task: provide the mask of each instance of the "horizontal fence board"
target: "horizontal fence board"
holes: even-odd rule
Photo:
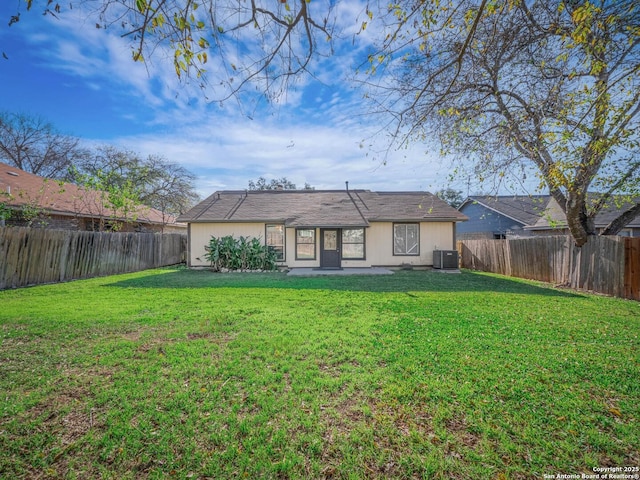
[[[541,236],[519,239],[495,240],[490,239],[464,240],[457,242],[462,267],[476,270],[541,281],[609,295],[640,300],[640,238],[628,238],[609,236],[598,236],[590,238],[588,242],[580,248],[576,247],[571,238],[567,236]]]
[[[0,289],[12,288],[129,272],[177,264],[184,261],[186,249],[186,235],[179,234],[127,233],[93,232],[44,229],[35,229],[24,227],[0,227]]]

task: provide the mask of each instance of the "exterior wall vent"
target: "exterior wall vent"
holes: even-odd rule
[[[458,252],[455,250],[433,250],[433,269],[458,269]]]

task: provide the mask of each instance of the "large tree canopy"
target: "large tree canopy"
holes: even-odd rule
[[[153,155],[143,158],[137,153],[108,146],[91,149],[82,147],[78,138],[60,134],[53,125],[40,117],[15,113],[0,113],[0,160],[25,171],[48,178],[67,181],[96,189],[116,192],[126,192],[132,201],[157,209],[169,215],[178,215],[186,211],[200,199],[194,188],[195,176],[182,166],[171,162],[158,155]]]
[[[594,216],[618,194],[632,195],[638,192],[640,85],[640,8],[635,0],[405,0],[394,3],[363,3],[353,22],[361,22],[361,30],[376,21],[381,43],[369,51],[367,84],[372,90],[367,96],[388,116],[396,141],[440,139],[445,150],[473,164],[477,177],[535,170],[542,188],[548,189],[566,214],[569,230],[579,246],[595,233]],[[76,0],[75,5],[99,5],[96,27],[118,29],[131,40],[133,60],[145,61],[162,45],[170,49],[177,75],[183,78],[192,71],[201,83],[224,88],[221,97],[237,93],[251,81],[262,92],[280,93],[291,77],[307,70],[313,56],[332,53],[336,7],[341,3],[330,0],[200,0]],[[637,205],[612,222],[604,233],[614,233],[640,212]],[[59,15],[60,7],[54,2],[39,0],[48,13]],[[604,193],[591,203],[586,196],[590,189]],[[38,0],[24,0],[28,8],[38,4]]]
[[[58,179],[63,178],[69,167],[83,157],[88,152],[79,146],[79,139],[59,133],[52,124],[39,117],[23,114],[0,112],[0,160],[19,169],[41,176]]]
[[[375,92],[374,98],[380,110],[392,115],[396,133],[402,140],[439,138],[447,151],[457,153],[467,161],[472,158],[476,176],[521,174],[533,166],[542,186],[548,189],[565,213],[570,231],[578,245],[585,244],[589,235],[595,235],[594,217],[602,208],[623,196],[637,194],[639,185],[640,41],[640,6],[634,1],[539,0],[535,1],[502,0],[484,1],[460,0],[435,9],[433,3],[415,2],[394,8],[386,18],[386,29],[379,52],[370,56],[370,84]],[[615,233],[640,212],[640,205],[634,205],[606,228],[605,233]],[[603,193],[590,202],[586,195],[591,189]]]
[[[198,201],[199,197],[194,188],[194,175],[183,167],[156,155],[150,155],[144,159],[134,152],[123,150],[110,146],[102,146],[79,162],[70,170],[67,179],[72,182],[108,191],[130,191],[136,202],[159,210],[164,213],[178,215],[185,212]],[[98,185],[92,185],[97,181]]]

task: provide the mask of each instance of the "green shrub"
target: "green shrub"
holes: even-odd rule
[[[208,245],[205,246],[205,258],[210,262],[211,266],[214,271],[219,271],[223,269],[234,270],[264,270],[271,271],[277,268],[276,260],[277,254],[273,248],[262,244],[258,238],[252,238],[241,236],[237,239],[231,236],[217,237],[212,236]]]

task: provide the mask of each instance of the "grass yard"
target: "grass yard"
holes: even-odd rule
[[[83,281],[0,292],[0,478],[153,478],[346,478],[541,479],[545,476],[594,474],[594,467],[637,467],[640,463],[640,303],[558,290],[540,284],[469,272],[458,275],[403,271],[391,276],[299,278],[275,274],[216,274],[178,269],[164,269]]]

